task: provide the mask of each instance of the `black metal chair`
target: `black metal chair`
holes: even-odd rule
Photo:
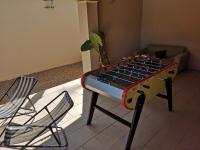
[[[34,115],[26,122],[23,125],[13,124],[12,123],[7,126],[4,138],[4,140],[1,144],[1,146],[8,147],[17,147],[23,149],[27,147],[44,147],[48,148],[59,147],[67,147],[68,145],[67,138],[63,129],[62,128],[57,126],[57,122],[62,119],[68,111],[72,108],[74,103],[73,102],[67,91],[64,91],[61,93],[51,101],[39,111]],[[44,145],[43,140],[45,140],[51,137],[55,140],[49,142],[52,144],[48,144]],[[40,116],[46,112],[47,114],[42,117]]]
[[[33,88],[37,82],[37,79],[36,79],[32,77],[18,77],[7,91],[0,100],[1,103],[3,101],[4,103],[0,105],[0,124],[1,126],[6,123],[9,118],[11,120],[7,123],[10,123],[16,116],[29,114],[35,112],[36,112],[35,108],[30,99],[29,96]],[[31,104],[33,108],[34,109],[27,108],[23,108],[22,106],[27,99]],[[4,131],[4,129],[0,135],[0,137],[1,137]],[[23,112],[18,111],[20,110],[23,110]]]

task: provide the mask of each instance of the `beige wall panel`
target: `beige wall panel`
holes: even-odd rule
[[[13,78],[19,75],[22,75],[40,71],[55,67],[73,63],[81,61],[80,47],[79,28],[77,0],[55,0],[55,9],[45,9],[44,1],[40,0],[1,0],[0,3],[0,70],[0,80],[4,80]]]
[[[142,0],[101,0],[99,4],[99,29],[106,33],[106,47],[108,51],[108,54],[111,60],[115,60],[120,58],[124,56],[127,56],[133,54],[134,50],[138,49],[139,48],[140,38],[141,16],[142,8]]]
[[[166,1],[160,0],[143,0],[143,10],[142,33],[142,38],[141,43],[142,47],[143,47],[150,43],[164,44],[177,45],[182,45],[188,47],[189,51],[191,55],[189,65],[190,68],[200,70],[200,11],[199,13],[200,7],[200,0],[164,0]]]

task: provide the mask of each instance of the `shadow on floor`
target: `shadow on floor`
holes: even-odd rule
[[[38,79],[38,82],[32,92],[33,93],[35,93],[43,90],[48,89],[55,86],[68,82],[81,77],[82,73],[82,62],[78,62],[73,64],[67,65],[60,67],[55,68],[44,71],[39,72],[28,75],[28,76],[32,76]],[[14,81],[14,79],[10,80],[0,82],[0,97],[4,96],[3,95]]]

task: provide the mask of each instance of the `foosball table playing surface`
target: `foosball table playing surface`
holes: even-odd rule
[[[92,119],[95,108],[103,112],[113,118],[122,123],[130,128],[129,134],[125,150],[129,150],[134,136],[139,119],[145,101],[150,100],[156,96],[166,99],[168,103],[169,111],[172,111],[172,82],[177,72],[178,64],[169,60],[152,57],[145,55],[139,55],[132,57],[124,57],[119,61],[110,65],[86,73],[82,76],[81,83],[84,88],[89,90],[93,92],[91,101],[90,110],[87,123],[88,125],[91,124]],[[99,94],[109,97],[115,98],[116,100],[120,101],[123,106],[128,109],[134,110],[132,122],[129,122],[112,113],[107,110],[96,104]],[[166,90],[166,95],[160,93]]]

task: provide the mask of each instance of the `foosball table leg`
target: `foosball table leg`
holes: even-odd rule
[[[88,119],[87,121],[87,125],[90,125],[92,120],[95,108],[95,104],[96,105],[99,94],[95,92],[92,92],[92,95],[90,107]]]
[[[126,146],[125,150],[130,150],[131,146],[134,136],[136,130],[140,117],[144,103],[145,99],[145,95],[143,94],[142,94],[138,97],[135,109],[132,120],[132,123],[131,124],[129,133]]]
[[[173,79],[169,78],[165,80],[165,84],[167,93],[168,105],[168,106],[170,113],[173,109],[172,100],[172,80]]]

